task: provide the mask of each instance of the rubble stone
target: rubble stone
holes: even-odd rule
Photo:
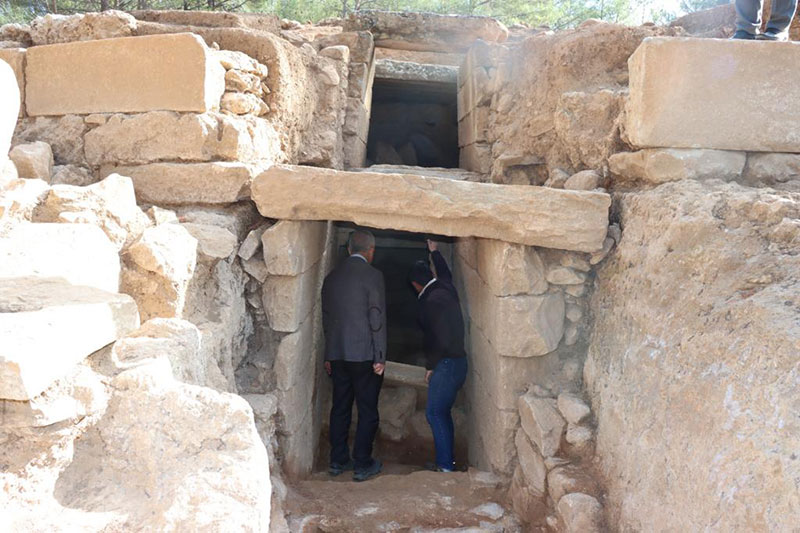
[[[603,531],[602,524],[602,507],[598,501],[593,497],[582,493],[572,493],[564,496],[560,499],[557,505],[557,513],[561,523],[563,523],[565,533],[598,533]]]
[[[20,144],[13,147],[9,154],[9,158],[13,161],[17,169],[19,177],[31,179],[41,179],[47,182],[50,182],[54,162],[51,147],[46,143],[41,141],[37,141],[32,143]]]
[[[180,224],[198,241],[197,251],[201,260],[209,260],[213,261],[226,259],[234,253],[238,242],[236,236],[227,229],[214,225],[207,224],[187,223]]]
[[[70,185],[54,185],[50,190],[45,200],[36,212],[35,222],[83,222],[97,225],[104,231],[114,245],[121,250],[129,245],[140,236],[146,227],[150,226],[150,221],[137,205],[132,182],[129,178],[113,174],[99,182],[82,188]]]
[[[524,430],[520,428],[516,434],[515,441],[517,452],[517,456],[525,478],[527,485],[539,493],[544,494],[546,489],[546,483],[547,471],[543,458],[539,452],[534,448]]]
[[[224,89],[224,70],[197,35],[176,34],[99,40],[40,46],[29,49],[27,56],[26,79],[26,111],[31,116],[99,113],[104,112],[141,112],[161,110],[205,112],[217,108]]]
[[[545,266],[535,248],[491,239],[477,239],[477,269],[480,276],[496,296],[510,296],[522,294],[543,294],[548,287],[545,277]]]
[[[117,249],[99,227],[86,224],[36,224],[24,223],[12,227],[8,233],[0,238],[0,278],[25,277],[60,277],[75,285],[92,287],[114,293],[118,292],[120,267]]]
[[[598,187],[602,178],[596,171],[590,170],[586,170],[577,173],[573,175],[564,182],[563,188],[569,190],[592,190]]]
[[[785,107],[786,102],[800,102],[800,86],[789,79],[775,80],[783,83],[779,88],[764,84],[764,80],[775,78],[770,74],[775,68],[792,69],[800,65],[800,50],[792,43],[781,43],[768,49],[749,42],[734,40],[713,40],[687,37],[673,38],[656,37],[646,39],[629,59],[630,81],[630,95],[626,115],[626,133],[632,145],[641,147],[701,148],[727,150],[775,152],[800,152],[800,134],[797,127],[798,109]],[[760,128],[742,128],[740,124],[760,124]],[[741,94],[748,94],[746,101],[736,97]],[[782,96],[777,99],[772,95],[776,91]],[[779,115],[783,120],[772,120]],[[662,76],[668,70],[671,76]]]
[[[94,176],[85,167],[74,165],[55,165],[49,182],[54,185],[64,185],[85,186],[90,185],[95,182]]]
[[[92,353],[138,327],[139,319],[135,303],[128,295],[115,294],[93,287],[72,285],[62,279],[38,277],[2,277],[0,281],[0,333],[4,339],[0,361],[0,399],[23,401],[32,400],[57,379],[67,375],[73,367]]]
[[[561,437],[564,432],[566,424],[556,408],[556,400],[547,398],[539,398],[529,393],[519,397],[520,421],[525,432],[544,457],[550,457],[556,455],[560,446]]]
[[[599,497],[599,488],[593,477],[588,473],[586,469],[580,465],[564,465],[553,468],[547,475],[547,481],[548,493],[554,502],[558,502],[565,494],[578,492],[590,495],[595,497]]]
[[[257,177],[252,186],[252,196],[263,216],[299,220],[345,220],[372,227],[419,232],[430,232],[452,236],[477,236],[524,244],[590,252],[599,250],[605,237],[610,197],[601,193],[518,186],[508,186],[463,182],[418,176],[346,172],[306,167],[274,166]],[[381,205],[380,212],[374,212],[365,206]],[[467,220],[463,215],[465,208],[473,214]]]
[[[136,20],[130,15],[121,11],[109,10],[101,13],[91,13],[68,15],[48,14],[33,20],[30,27],[30,37],[36,46],[79,41],[126,37],[131,37],[136,29]]]
[[[580,424],[591,414],[591,410],[587,404],[577,395],[570,393],[563,393],[558,396],[557,403],[558,409],[568,423],[573,424]]]
[[[754,153],[748,155],[742,178],[743,183],[753,186],[767,186],[800,192],[800,154],[776,153]]]

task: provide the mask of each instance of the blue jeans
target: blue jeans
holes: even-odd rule
[[[454,469],[454,428],[451,410],[458,392],[465,382],[467,373],[467,361],[465,356],[457,358],[445,358],[440,360],[435,368],[429,383],[426,416],[433,433],[436,453],[436,465],[441,468],[449,470]]]
[[[735,4],[737,15],[737,30],[742,30],[753,35],[757,34],[760,29],[762,22],[762,0],[736,0]],[[773,0],[772,5],[770,18],[766,29],[777,34],[782,34],[787,31],[794,15],[798,4],[797,0]]]

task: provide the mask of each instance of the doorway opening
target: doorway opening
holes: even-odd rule
[[[399,165],[426,167],[459,168],[459,159],[457,108],[457,81],[435,81],[381,78],[376,75],[373,86],[371,115],[367,146],[367,165]]]
[[[441,243],[439,248],[449,265],[453,266],[453,238],[389,230],[369,229],[376,237],[376,251],[372,265],[383,273],[386,293],[387,329],[387,366],[379,402],[380,428],[375,444],[375,453],[385,462],[417,468],[433,459],[434,450],[432,434],[425,415],[427,400],[427,385],[425,381],[425,360],[422,331],[417,322],[418,302],[417,295],[409,282],[409,271],[416,260],[428,260],[427,237]],[[464,388],[456,400],[453,412],[456,434],[455,452],[457,464],[467,464],[467,438]],[[334,267],[346,258],[349,235],[358,226],[348,223],[337,223],[334,227],[336,252],[333,259]],[[317,470],[324,470],[329,452],[327,426],[324,420],[318,456]],[[351,432],[355,432],[355,410]],[[329,413],[329,405],[322,412]]]

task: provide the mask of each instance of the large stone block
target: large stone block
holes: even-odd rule
[[[24,115],[25,76],[25,54],[26,50],[22,48],[0,48],[0,59],[9,64],[13,70],[16,78],[20,96],[19,116]]]
[[[469,433],[469,453],[470,463],[482,469],[510,475],[514,467],[516,451],[514,438],[516,431],[519,427],[519,415],[517,410],[510,410],[498,409],[487,394],[487,390],[479,377],[471,374],[467,379],[466,390],[469,403],[468,407],[469,419],[468,429]]]
[[[565,305],[563,294],[559,292],[536,295],[524,295],[500,297],[495,296],[475,271],[465,266],[462,270],[465,289],[470,296],[468,311],[470,317],[487,338],[499,355],[509,357],[528,357],[544,355],[554,350],[563,336],[564,329]]]
[[[120,262],[117,249],[99,227],[87,224],[51,224],[23,224],[13,227],[4,237],[0,238],[0,278],[23,277],[60,277],[73,284],[92,287],[116,293],[119,287]]]
[[[529,393],[519,398],[520,420],[523,428],[530,439],[536,445],[539,452],[545,457],[555,456],[560,446],[561,438],[566,426],[565,422],[558,411],[555,399],[538,397]]]
[[[453,66],[444,65],[422,64],[403,61],[397,61],[388,59],[376,60],[375,77],[379,79],[385,79],[409,81],[417,81],[435,83],[446,83],[456,85],[458,73],[458,68]]]
[[[340,171],[308,167],[274,166],[257,177],[252,186],[252,197],[263,216],[275,218],[298,220],[344,220],[371,227],[458,236],[477,236],[524,244],[587,252],[599,250],[606,235],[610,197],[604,193],[580,191],[566,191],[541,187],[519,186],[504,186],[411,175]]]
[[[4,103],[0,108],[0,161],[4,161],[7,157],[10,148],[11,140],[17,120],[20,104],[20,95],[13,69],[4,61],[0,61],[0,100]]]
[[[91,130],[85,137],[85,155],[89,165],[98,166],[110,164],[129,165],[166,161],[197,161],[226,160],[242,162],[273,159],[280,150],[279,139],[272,126],[264,120],[256,117],[236,117],[220,113],[182,114],[166,111],[156,111],[133,115],[114,115],[105,123]]]
[[[769,47],[753,41],[688,38],[647,38],[629,59],[630,95],[626,116],[626,131],[632,145],[643,147],[708,148],[729,150],[777,152],[800,152],[800,43],[773,43]],[[785,76],[776,76],[775,72],[784,72]]]
[[[612,155],[608,160],[609,167],[612,173],[625,181],[650,183],[657,184],[685,179],[718,179],[729,181],[737,178],[742,174],[747,155],[743,152],[700,149],[668,149],[646,149],[635,152],[623,152]]]
[[[305,271],[318,262],[324,251],[327,225],[321,222],[306,221],[281,220],[263,232],[262,237],[263,254],[268,273],[274,276],[295,276]]]
[[[319,263],[301,274],[294,276],[268,276],[262,288],[262,298],[263,306],[269,325],[273,330],[283,332],[292,332],[297,330],[302,322],[308,317],[316,300],[318,285]]]
[[[173,34],[97,40],[33,47],[27,53],[26,82],[26,110],[29,115],[56,115],[110,112],[142,112],[160,110],[203,112],[217,108],[224,89],[224,68],[213,56],[200,37],[190,34]]]
[[[487,239],[478,239],[476,248],[477,264],[478,273],[496,296],[510,296],[524,294],[540,294],[547,291],[546,270],[543,262],[534,248],[522,245]]]
[[[502,23],[489,17],[456,15],[443,15],[431,13],[420,13],[377,11],[365,11],[351,15],[344,23],[345,30],[368,30],[373,34],[376,47],[450,52],[455,51],[465,51],[478,39],[488,42],[504,42],[508,35],[508,30]]]
[[[142,203],[177,205],[184,204],[223,204],[234,203],[248,197],[250,183],[255,170],[248,165],[232,162],[211,162],[207,163],[158,163],[136,166],[108,167],[100,171],[103,176],[115,173],[132,178],[138,200]]]
[[[71,285],[63,279],[28,277],[0,279],[0,336],[3,340],[0,350],[0,398],[25,401],[34,398],[57,379],[65,375],[78,363],[92,353],[138,327],[139,319],[135,302],[129,296],[107,292],[93,287]]]

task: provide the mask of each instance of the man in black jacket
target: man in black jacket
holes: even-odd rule
[[[428,248],[436,273],[435,278],[425,261],[418,261],[411,270],[411,282],[418,294],[419,300],[419,321],[424,333],[424,347],[426,358],[426,380],[429,384],[426,416],[433,433],[436,451],[435,471],[452,472],[455,464],[453,452],[454,432],[451,410],[458,392],[465,382],[467,371],[467,363],[464,341],[465,329],[457,290],[453,284],[451,272],[436,243],[428,239]]]
[[[382,466],[380,461],[372,458],[373,444],[379,425],[378,400],[383,378],[387,345],[384,279],[382,273],[371,266],[375,249],[375,238],[370,232],[358,230],[351,234],[348,246],[349,256],[326,277],[322,290],[322,302],[323,326],[326,343],[325,354],[325,367],[333,382],[333,398],[330,416],[330,438],[331,450],[329,474],[336,476],[346,470],[355,469],[353,480],[362,481],[379,474]],[[351,461],[348,438],[354,399],[358,410],[358,420]]]

